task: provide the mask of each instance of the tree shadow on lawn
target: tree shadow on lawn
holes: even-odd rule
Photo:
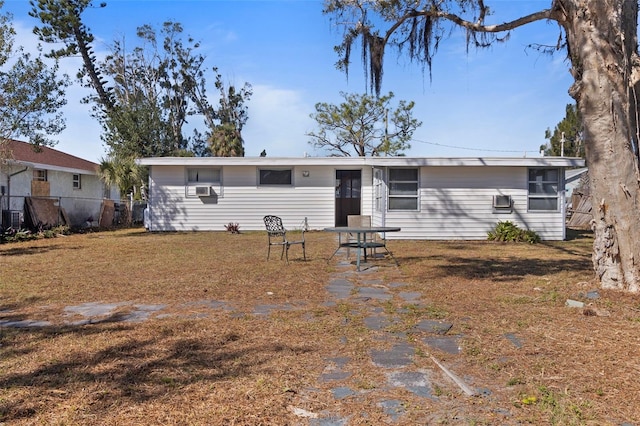
[[[592,265],[589,258],[563,259],[511,258],[507,259],[464,257],[456,257],[438,255],[434,256],[427,256],[429,260],[437,262],[436,266],[427,268],[432,274],[431,278],[457,277],[468,280],[481,279],[487,279],[498,282],[515,281],[523,280],[527,276],[545,276],[563,272],[590,272]],[[421,268],[417,264],[425,261],[424,257],[399,258],[400,264],[406,266],[408,270]]]
[[[30,296],[21,300],[20,303],[16,302],[6,303],[0,303],[0,322],[8,322],[26,320],[30,319],[29,314],[22,311],[34,305],[45,300],[45,298],[36,296]]]
[[[68,327],[46,327],[36,330],[3,330],[2,349],[5,366],[8,358],[28,354],[41,358],[37,365],[25,372],[8,372],[0,378],[0,389],[9,390],[0,402],[0,421],[9,422],[44,414],[48,398],[39,398],[58,391],[65,398],[85,398],[81,403],[93,413],[109,410],[115,401],[128,401],[135,404],[166,396],[172,389],[176,392],[187,385],[225,381],[268,372],[270,362],[291,354],[298,355],[312,350],[306,347],[270,342],[266,339],[245,338],[232,330],[203,337],[201,330],[192,336],[187,328],[195,327],[177,324],[178,331],[159,332],[153,329],[137,333],[134,327],[121,324],[103,324],[98,326]],[[73,349],[65,350],[62,357],[45,353],[41,345],[65,345],[77,338]],[[89,342],[93,339],[104,341],[103,333],[117,341],[94,349]],[[89,389],[90,401],[86,400],[85,389]],[[16,394],[11,396],[11,389],[22,389]],[[6,336],[8,331],[13,337]]]
[[[75,247],[66,247],[62,248],[54,245],[48,245],[46,246],[42,246],[34,247],[36,246],[26,247],[15,247],[9,248],[5,250],[0,250],[0,257],[5,256],[21,256],[42,254],[56,250],[77,250],[83,248],[79,246]]]

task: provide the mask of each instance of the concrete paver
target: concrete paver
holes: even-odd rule
[[[355,318],[361,318],[366,329],[381,347],[372,347],[367,351],[371,367],[379,369],[386,381],[370,389],[363,389],[356,381],[358,372],[349,370],[350,357],[340,354],[340,346],[336,350],[336,356],[325,359],[325,367],[317,379],[318,387],[326,389],[327,385],[336,405],[319,413],[313,413],[314,417],[303,421],[312,426],[348,425],[351,418],[366,418],[367,413],[352,413],[346,416],[338,414],[340,403],[355,398],[372,398],[391,423],[401,423],[406,415],[405,401],[391,396],[390,391],[400,389],[418,398],[424,398],[425,403],[437,403],[438,399],[434,392],[433,378],[440,370],[418,369],[415,364],[418,344],[452,355],[460,353],[459,340],[461,336],[448,334],[453,327],[452,323],[438,320],[421,319],[410,332],[419,339],[409,338],[409,333],[401,330],[401,316],[407,314],[409,310],[388,311],[382,307],[391,300],[420,305],[421,293],[401,290],[407,285],[399,281],[384,282],[375,262],[363,266],[362,272],[356,272],[351,262],[336,258],[338,271],[332,275],[326,286],[327,298],[324,305],[329,307],[347,303],[351,306],[349,314]],[[139,305],[124,302],[120,303],[89,303],[66,307],[64,311],[68,319],[65,323],[80,325],[108,321],[120,321],[137,322],[170,315],[162,312],[166,305]],[[202,300],[185,305],[228,311],[234,316],[254,315],[267,317],[278,311],[301,310],[305,307],[292,304],[267,304],[255,306],[250,313],[236,311],[226,301]],[[0,320],[0,327],[39,327],[51,325],[46,322],[23,320]],[[302,399],[324,391],[311,387],[299,391]],[[514,334],[504,336],[518,348],[521,343]],[[347,336],[343,336],[340,341],[345,345],[348,341]],[[353,319],[344,318],[344,324],[349,325]],[[207,313],[194,313],[205,318]],[[484,394],[491,394],[487,388]],[[301,407],[301,412],[308,413]]]

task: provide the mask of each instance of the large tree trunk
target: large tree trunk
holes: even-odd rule
[[[637,118],[638,109],[633,72],[637,56],[637,0],[556,0],[554,4],[560,23],[565,27],[572,69],[576,82],[570,91],[583,118],[586,160],[589,170],[593,211],[594,246],[593,259],[594,269],[602,287],[634,292],[640,292],[640,216],[637,145],[638,141]]]

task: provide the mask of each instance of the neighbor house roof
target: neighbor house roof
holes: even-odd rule
[[[52,170],[62,171],[81,174],[97,174],[98,168],[98,164],[48,147],[40,146],[35,150],[33,144],[13,140],[9,140],[7,146],[9,153],[9,161],[34,168]]]
[[[580,179],[588,170],[588,168],[584,167],[582,168],[573,169],[567,170],[565,172],[565,182],[567,183]]]
[[[137,164],[151,166],[219,166],[234,165],[277,166],[347,166],[394,167],[445,166],[503,166],[508,167],[515,166],[538,167],[584,167],[584,160],[580,158],[564,157],[462,157],[458,158],[446,157],[299,157],[295,158],[279,157],[154,157],[138,159]]]

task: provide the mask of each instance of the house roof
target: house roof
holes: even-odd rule
[[[274,157],[154,157],[138,159],[137,163],[141,165],[154,166],[205,166],[252,165],[265,167],[318,166],[338,166],[345,167],[352,166],[389,167],[426,166],[500,166],[509,167],[513,166],[538,167],[584,167],[584,160],[580,158],[566,157],[462,157],[458,158],[444,157],[300,157],[296,158]]]
[[[73,173],[97,175],[98,168],[98,164],[48,147],[40,146],[34,151],[34,145],[22,141],[9,140],[7,146],[9,153],[9,162],[15,163],[35,168],[62,171]]]
[[[588,171],[588,168],[584,167],[582,168],[566,170],[565,173],[565,182],[567,183],[578,180]]]

